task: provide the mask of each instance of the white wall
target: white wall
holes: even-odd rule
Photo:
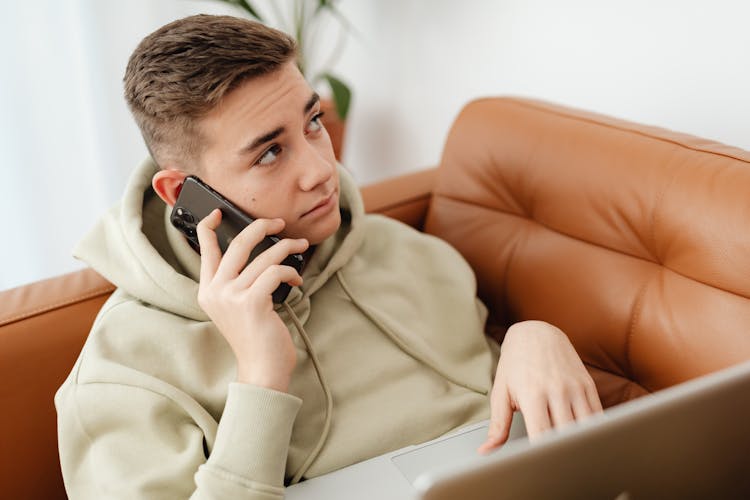
[[[739,0],[631,0],[623,3],[586,0],[477,0],[460,2],[444,0],[342,0],[341,7],[357,30],[335,71],[355,89],[344,160],[361,183],[436,164],[449,126],[463,104],[479,96],[509,94],[529,96],[687,132],[750,149],[750,67],[748,63],[750,2]],[[118,198],[130,169],[145,156],[145,148],[123,102],[121,80],[127,58],[142,37],[168,21],[198,12],[232,12],[214,2],[183,0],[84,0],[17,2],[0,2],[0,8],[9,15],[0,16],[0,57],[5,63],[0,71],[0,168],[2,191],[0,210],[5,222],[0,242],[3,266],[0,275],[0,290],[79,267],[69,255],[72,247],[105,208]]]
[[[346,160],[367,182],[399,171],[438,163],[442,143],[452,120],[465,102],[478,96],[506,94],[529,96],[699,135],[750,150],[750,2],[743,0],[631,0],[624,2],[593,0],[507,0],[497,1],[383,0],[363,6],[348,1],[343,6],[351,10],[352,21],[363,31],[364,41],[352,43],[339,69],[349,76],[357,92]]]

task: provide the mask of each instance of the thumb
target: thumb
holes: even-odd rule
[[[512,420],[513,410],[511,403],[510,396],[506,388],[503,386],[492,391],[491,406],[491,419],[489,427],[487,440],[478,448],[478,452],[484,454],[498,447],[507,441]]]

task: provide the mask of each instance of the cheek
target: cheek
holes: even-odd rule
[[[331,162],[336,162],[335,155],[333,147],[331,138],[327,129],[323,128],[320,136],[316,142],[316,148],[321,156],[327,160]]]
[[[279,216],[273,209],[274,204],[269,201],[274,199],[275,193],[271,190],[247,189],[237,189],[237,193],[235,199],[238,206],[245,212],[255,219],[260,218],[270,218]]]
[[[259,183],[252,189],[246,191],[243,198],[247,213],[256,218],[283,218],[288,224],[294,224],[295,220],[295,212],[299,207],[295,206],[295,200],[293,182],[287,179],[279,179],[275,182],[269,182]]]

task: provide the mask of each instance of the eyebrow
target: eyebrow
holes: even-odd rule
[[[307,102],[305,106],[303,114],[305,115],[314,107],[316,103],[320,101],[320,97],[317,92],[313,92],[313,93],[310,98]]]
[[[263,145],[272,141],[285,132],[285,127],[281,126],[273,130],[260,136],[250,143],[242,148],[239,152],[242,155],[248,154]],[[314,92],[306,103],[303,111],[303,115],[308,114],[313,107],[320,101],[320,97],[318,93]]]

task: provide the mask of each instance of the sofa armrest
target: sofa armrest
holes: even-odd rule
[[[365,210],[370,213],[379,213],[399,220],[421,230],[423,227],[437,174],[437,168],[431,168],[387,179],[361,188]]]
[[[3,305],[3,309],[0,315],[0,328],[4,328],[16,322],[27,320],[45,314],[53,314],[55,310],[67,307],[84,307],[88,301],[102,295],[109,295],[116,287],[93,270],[87,268],[79,272],[73,272],[4,291],[0,291],[0,301]],[[81,312],[85,315],[86,311]]]
[[[3,494],[9,498],[65,498],[57,452],[56,417],[52,396],[70,371],[79,353],[98,310],[115,287],[91,269],[79,271],[0,292],[0,380],[0,405],[3,409],[0,424],[4,430],[5,457],[0,468],[0,484],[5,484]]]

